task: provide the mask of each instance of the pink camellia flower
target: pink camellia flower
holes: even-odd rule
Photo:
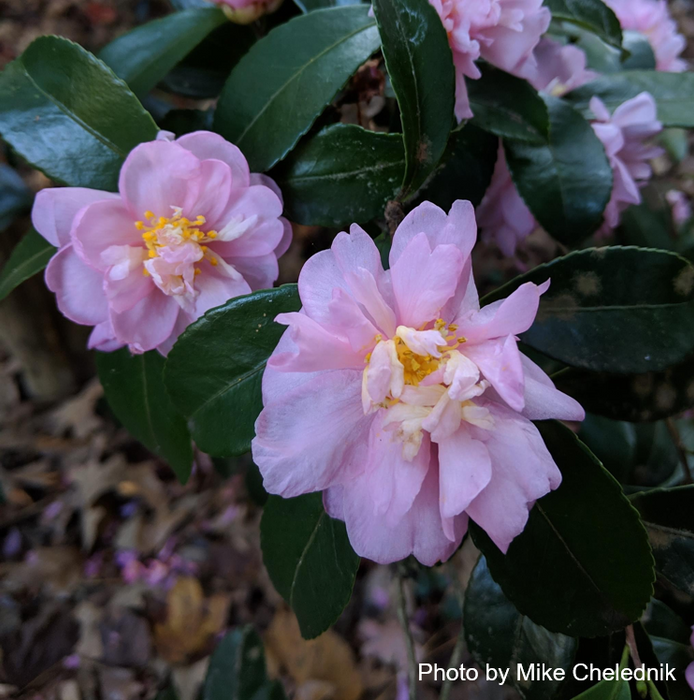
[[[513,256],[518,245],[528,237],[539,225],[522,198],[511,178],[502,144],[500,144],[495,168],[490,185],[477,211],[477,219],[484,241],[495,241],[502,253],[507,256]],[[594,79],[598,75],[586,68],[586,55],[580,48],[570,45],[562,45],[548,38],[543,38],[533,52],[538,67],[530,82],[538,90],[556,96],[560,96]]]
[[[559,485],[561,476],[531,419],[583,420],[584,412],[574,400],[558,391],[542,370],[518,351],[516,336],[532,325],[544,286],[526,283],[506,299],[480,309],[469,257],[477,236],[474,212],[471,203],[457,200],[448,214],[427,201],[408,214],[394,235],[389,270],[384,271],[376,244],[358,225],[336,237],[331,248],[308,259],[298,281],[303,310],[279,315],[276,320],[289,326],[267,364],[263,380],[264,408],[256,423],[253,455],[269,492],[287,497],[323,490],[327,513],[345,522],[355,552],[383,564],[414,555],[427,566],[449,557],[459,545],[471,517],[504,552],[525,526],[532,503]]]
[[[127,344],[136,354],[156,348],[165,355],[186,326],[210,309],[230,299],[273,284],[278,276],[278,260],[291,240],[291,227],[281,216],[283,206],[278,188],[268,177],[249,174],[248,164],[238,148],[211,132],[195,132],[171,142],[172,134],[162,132],[157,140],[139,145],[130,153],[121,169],[118,194],[82,188],[53,188],[38,192],[32,214],[34,226],[50,243],[60,248],[46,269],[46,284],[56,295],[58,307],[65,316],[79,324],[94,326],[88,347],[109,351]]]
[[[263,15],[275,12],[281,5],[284,0],[214,0],[222,9],[229,20],[237,24],[245,25],[253,22]]]
[[[661,148],[650,145],[646,142],[662,130],[662,124],[657,119],[657,109],[654,99],[649,93],[644,92],[621,104],[612,115],[601,100],[596,97],[591,98],[590,107],[596,118],[592,125],[596,134],[603,144],[613,171],[614,180],[611,198],[604,213],[604,223],[597,235],[606,235],[619,224],[622,211],[632,204],[639,204],[641,200],[639,187],[644,185],[651,176],[652,172],[649,160],[663,153]]]
[[[430,4],[435,8],[441,18],[448,35],[456,71],[456,97],[455,114],[459,121],[473,117],[464,78],[477,79],[482,75],[474,62],[481,58],[505,71],[529,79],[537,69],[533,51],[551,21],[550,11],[542,5],[542,0],[449,0],[430,0]]]
[[[677,30],[677,25],[670,15],[666,0],[605,0],[606,4],[615,12],[623,29],[636,31],[644,35],[651,45],[656,59],[656,70],[670,72],[681,72],[687,70],[687,63],[679,57],[686,45],[686,40]]]

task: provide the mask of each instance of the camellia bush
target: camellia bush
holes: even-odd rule
[[[653,161],[684,143],[694,122],[694,79],[680,55],[685,47],[663,0],[374,0],[372,5],[340,0],[176,0],[171,14],[133,29],[94,54],[59,36],[40,36],[0,76],[0,135],[15,154],[56,183],[36,195],[30,229],[0,273],[0,299],[41,270],[63,316],[92,329],[88,340],[110,408],[123,425],[186,482],[198,450],[221,462],[250,453],[268,493],[260,531],[264,563],[275,587],[294,611],[305,639],[326,632],[348,604],[361,558],[397,566],[401,576],[448,561],[469,537],[481,554],[466,588],[463,610],[464,639],[479,665],[511,670],[506,680],[527,700],[559,697],[685,699],[694,691],[694,659],[688,625],[694,621],[694,487],[689,471],[690,411],[694,406],[694,243],[686,226],[673,236],[649,192]],[[214,652],[206,696],[283,697],[282,688],[268,680],[254,631],[236,630]],[[329,231],[327,248],[309,252],[295,282],[277,286],[281,261],[301,225]],[[569,672],[578,662],[631,670],[668,663],[676,678],[576,683]],[[546,262],[529,264],[521,254],[531,233],[552,242]],[[517,663],[562,669],[567,678],[518,675]],[[175,96],[196,99],[205,109],[171,109]],[[687,208],[678,192],[667,193],[672,205]]]

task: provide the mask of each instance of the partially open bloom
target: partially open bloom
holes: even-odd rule
[[[465,77],[477,79],[482,75],[474,62],[481,58],[505,71],[524,78],[531,78],[537,67],[533,51],[551,21],[550,11],[542,5],[542,0],[477,0],[473,2],[466,0],[430,0],[430,4],[436,9],[448,34],[456,70],[456,98],[455,113],[459,121],[472,117],[465,81]]]
[[[687,69],[687,63],[679,57],[686,45],[686,40],[677,30],[677,25],[670,15],[666,0],[605,0],[606,4],[615,12],[623,29],[636,31],[644,35],[651,45],[656,59],[656,70],[670,72],[681,72]]]
[[[328,514],[345,521],[352,545],[358,554],[385,564],[413,554],[427,566],[449,557],[459,545],[471,517],[504,552],[525,526],[533,502],[558,486],[562,477],[531,420],[553,418],[581,420],[585,413],[574,400],[558,391],[542,370],[518,351],[516,336],[532,325],[544,286],[526,283],[507,298],[480,309],[469,257],[477,235],[474,212],[470,202],[456,201],[448,214],[427,201],[408,214],[394,235],[389,270],[384,272],[377,248],[366,232],[356,225],[336,237],[331,248],[308,259],[298,281],[303,310],[279,315],[277,321],[289,326],[268,363],[263,380],[264,408],[257,421],[253,452],[268,491],[288,497],[322,490]]]
[[[603,236],[619,224],[622,211],[632,204],[640,204],[641,198],[639,188],[650,179],[652,172],[649,161],[662,153],[661,149],[648,143],[650,139],[662,130],[662,124],[657,119],[657,108],[653,97],[648,93],[644,92],[620,105],[612,115],[600,99],[593,96],[589,106],[597,119],[593,123],[594,131],[603,144],[613,171],[614,182],[611,197],[604,214],[604,223],[598,234]]]
[[[518,245],[528,237],[539,225],[522,198],[511,178],[503,147],[500,143],[496,163],[491,182],[477,212],[478,223],[484,240],[495,241],[502,253],[507,256],[513,256]],[[597,75],[586,68],[586,55],[580,48],[570,45],[563,45],[544,37],[533,52],[538,66],[530,81],[537,90],[556,96],[560,96],[594,79]]]
[[[510,257],[515,254],[517,246],[529,236],[539,225],[522,198],[512,180],[505,157],[503,146],[500,143],[492,179],[485,195],[477,210],[477,219],[484,240],[495,242],[503,254]]]
[[[281,5],[284,0],[215,0],[221,7],[228,19],[234,23],[243,25],[252,23],[263,15],[275,12]]]
[[[94,327],[88,346],[109,351],[127,344],[134,353],[157,349],[166,354],[185,327],[208,310],[234,297],[271,285],[278,278],[278,257],[286,250],[291,238],[291,227],[281,216],[282,204],[278,188],[268,177],[249,174],[247,163],[239,149],[212,132],[196,132],[171,142],[172,135],[162,133],[158,140],[139,145],[128,156],[121,170],[118,194],[82,188],[46,188],[37,195],[32,215],[35,228],[59,250],[46,268],[46,285],[55,292],[60,312],[77,323]]]

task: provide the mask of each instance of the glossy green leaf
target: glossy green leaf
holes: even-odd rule
[[[368,6],[355,5],[315,11],[295,18],[277,27],[256,43],[234,68],[223,90],[215,114],[214,129],[241,149],[247,158],[252,171],[264,171],[286,156],[360,65],[376,51],[380,42],[374,21],[368,15]]]
[[[297,6],[305,13],[320,9],[332,7],[359,4],[362,0],[294,0]]]
[[[114,414],[132,435],[149,449],[167,461],[182,483],[187,481],[191,471],[193,455],[190,436],[183,417],[176,411],[166,392],[163,380],[164,359],[156,350],[138,355],[131,355],[128,348],[108,353],[96,352],[97,371],[107,400]]]
[[[639,493],[631,497],[631,502],[639,511],[647,529],[654,555],[658,574],[676,588],[690,595],[694,595],[694,507],[694,486],[684,486],[668,489],[656,489]]]
[[[301,305],[295,285],[286,285],[276,289],[264,290],[245,296],[235,298],[223,305],[209,311],[185,330],[169,354],[165,374],[166,386],[174,403],[187,419],[194,440],[201,449],[211,455],[221,457],[242,454],[250,449],[256,419],[262,409],[261,382],[266,362],[286,327],[273,322],[278,313],[300,310]]]
[[[427,0],[374,0],[373,7],[383,45],[383,52],[389,77],[399,105],[406,159],[406,165],[400,198],[405,199],[415,193],[438,164],[445,150],[450,132],[454,125],[455,75],[451,51],[445,29],[436,11]]]
[[[533,664],[542,664],[551,669],[564,669],[568,679],[579,640],[562,634],[553,633],[534,623],[527,617],[520,614],[491,576],[485,559],[482,555],[473,571],[465,594],[463,614],[465,635],[468,647],[478,665],[484,669],[486,665],[509,670],[507,683],[515,688],[524,700],[550,700],[557,692],[562,682],[554,680],[529,680],[518,677],[518,664],[527,669]]]
[[[0,272],[0,300],[4,299],[11,291],[23,282],[44,269],[57,249],[49,243],[32,228],[14,248],[9,258]]]
[[[303,638],[314,638],[328,629],[338,618],[350,600],[360,559],[351,547],[344,523],[330,518],[324,511],[321,493],[314,493],[286,500],[278,496],[270,496],[265,506],[261,523],[261,545],[264,563],[274,585],[296,614]]]
[[[8,226],[22,213],[29,210],[33,199],[33,195],[17,172],[12,168],[5,164],[0,164],[0,231],[4,230]]]
[[[545,5],[551,10],[553,19],[567,21],[589,30],[607,43],[618,48],[622,47],[622,32],[620,23],[614,12],[601,0],[545,0]]]
[[[230,631],[218,645],[211,657],[202,692],[202,700],[284,700],[285,695],[278,681],[270,682],[267,676],[265,657],[262,640],[250,625]]]
[[[540,145],[505,139],[504,144],[509,169],[517,189],[539,223],[556,239],[566,244],[577,244],[595,230],[603,220],[603,213],[611,195],[613,180],[612,171],[603,146],[590,125],[578,112],[561,100],[546,95],[550,124],[548,141]]]
[[[160,122],[161,128],[172,132],[178,137],[200,130],[210,130],[212,121],[213,113],[210,109],[205,111],[190,109],[175,109],[169,111],[166,115]]]
[[[63,38],[49,36],[36,39],[25,52],[0,74],[0,135],[25,159],[52,179],[65,184],[107,190],[115,190],[122,161],[132,149],[141,142],[156,139],[157,129],[155,123],[123,81],[118,78],[100,61],[79,46]]]
[[[484,66],[482,72],[482,77],[478,80],[467,80],[467,88],[471,106],[474,116],[471,123],[485,130],[502,137],[535,144],[546,145],[549,137],[550,122],[546,104],[535,89],[526,81],[515,77],[490,66]]]
[[[225,15],[220,8],[210,6],[205,8],[185,10],[145,24],[136,28],[112,41],[99,54],[99,58],[130,86],[134,93],[140,96],[147,94],[168,72],[188,54],[211,32],[217,27],[227,22]]]
[[[584,51],[587,61],[587,68],[602,74],[618,72],[626,70],[655,70],[655,56],[647,37],[637,32],[630,30],[623,31],[622,49],[608,45],[591,32],[579,29],[573,33],[572,37],[577,47]]]
[[[640,248],[618,246],[577,251],[537,267],[530,272],[519,276],[484,299],[485,303],[507,296],[523,282],[530,281],[540,284],[551,278],[551,286],[541,299],[538,315],[532,327],[521,336],[524,343],[548,356],[572,366],[594,371],[630,374],[660,371],[684,361],[694,349],[694,266],[682,257],[670,252]]]
[[[350,223],[363,223],[383,214],[386,203],[397,194],[403,176],[405,159],[401,135],[372,132],[355,125],[335,124],[306,139],[273,171],[272,175],[282,191],[285,203],[285,215],[292,221],[307,225],[339,226]]]
[[[551,631],[572,636],[594,637],[620,630],[641,616],[652,595],[654,576],[653,561],[646,532],[637,512],[622,493],[619,485],[569,429],[556,422],[543,422],[537,426],[563,478],[561,487],[536,502],[524,531],[513,540],[506,555],[502,554],[481,528],[471,522],[470,529],[475,543],[486,557],[491,574],[520,613]]]
[[[619,679],[620,680],[602,680],[592,687],[575,697],[574,700],[631,700],[631,693],[628,681]],[[628,667],[629,655],[629,649],[625,646],[619,668],[624,669]]]
[[[594,95],[601,98],[611,112],[625,101],[645,91],[649,92],[654,98],[658,107],[658,118],[665,126],[694,127],[694,73],[670,73],[654,71],[640,70],[638,71],[627,71],[605,75],[569,93],[565,98],[581,110],[590,118],[592,114],[589,109],[589,102]]]
[[[555,382],[560,390],[572,396],[588,411],[616,420],[635,422],[652,422],[676,415],[694,407],[694,356],[690,355],[683,361],[661,372],[622,375],[573,369],[557,374]]]
[[[177,10],[186,10],[194,8],[208,8],[212,4],[212,0],[170,0],[172,6]]]
[[[491,181],[497,157],[498,145],[497,137],[480,129],[469,122],[464,128],[451,134],[447,150],[442,162],[433,175],[420,191],[416,202],[429,201],[448,211],[456,199],[470,200],[475,207],[480,204]]]
[[[688,644],[692,633],[691,627],[684,622],[673,610],[660,600],[654,598],[651,602],[642,620],[642,622],[646,630],[651,637],[658,637],[675,641],[684,644]],[[692,650],[692,656],[694,659],[694,650]]]

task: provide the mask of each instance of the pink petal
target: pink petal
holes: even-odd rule
[[[190,207],[191,215],[196,217],[201,215],[206,218],[205,230],[217,229],[220,223],[219,218],[225,211],[232,193],[232,174],[228,165],[220,160],[209,159],[200,161],[199,195],[197,199]]]
[[[432,566],[438,562],[447,560],[457,549],[467,528],[467,516],[458,516],[454,525],[455,541],[451,542],[444,534],[438,504],[438,475],[435,467],[431,467],[411,508],[396,525],[389,525],[385,515],[378,514],[369,504],[371,498],[370,485],[367,480],[358,478],[343,486],[330,489],[324,500],[332,516],[341,515],[345,520],[350,541],[357,554],[382,564],[386,564],[401,560],[412,554],[424,565]]]
[[[561,481],[561,475],[535,426],[529,421],[500,406],[490,405],[486,406],[492,411],[495,425],[486,444],[492,463],[492,476],[489,483],[467,508],[468,515],[483,528],[501,551],[505,553],[512,540],[523,531],[528,518],[529,510],[535,501],[558,487]]]
[[[199,318],[210,309],[223,305],[230,299],[250,293],[252,289],[243,277],[237,279],[219,275],[214,270],[206,270],[195,278],[195,289],[199,292],[195,300],[195,318]]]
[[[169,218],[173,212],[172,207],[180,207],[185,214],[194,218],[198,215],[190,209],[197,199],[200,188],[201,171],[200,160],[189,151],[175,143],[164,141],[155,141],[140,144],[129,154],[121,170],[119,182],[119,191],[132,217],[136,220],[144,219],[145,212],[150,211],[156,216]]]
[[[466,338],[467,342],[472,344],[482,342],[489,339],[521,334],[530,328],[537,314],[541,294],[549,287],[549,281],[539,286],[529,282],[523,284],[508,297],[485,306],[468,320],[462,319],[456,321],[459,327],[458,333]]]
[[[340,288],[336,288],[333,292],[334,296],[329,305],[330,330],[334,333],[338,333],[345,336],[349,341],[353,350],[359,353],[362,358],[366,348],[372,346],[378,330],[366,317],[356,301]]]
[[[457,200],[453,204],[448,215],[441,209],[430,202],[424,202],[410,212],[400,224],[394,236],[389,258],[390,268],[394,266],[412,239],[422,232],[426,233],[431,249],[444,244],[450,244],[458,247],[464,260],[468,258],[476,241],[477,231],[474,209],[469,201]]]
[[[694,661],[687,666],[685,673],[685,678],[690,687],[694,691]]]
[[[249,285],[252,291],[269,288],[276,282],[279,275],[279,268],[275,252],[255,257],[235,257],[233,260],[233,265],[236,269],[244,278]]]
[[[570,421],[581,421],[585,419],[585,412],[579,403],[569,396],[556,389],[554,384],[544,371],[533,362],[526,355],[521,355],[521,363],[523,367],[525,378],[524,407],[522,415],[530,420],[541,420],[554,419]]]
[[[253,457],[264,478],[264,486],[268,492],[288,497],[325,489],[332,485],[348,479],[363,470],[366,458],[367,440],[372,416],[364,416],[361,404],[361,370],[336,370],[320,373],[266,405],[256,422],[256,436],[252,444]]]
[[[143,274],[141,269],[136,269],[122,279],[112,279],[106,276],[104,286],[111,312],[119,314],[129,310],[150,294],[160,294],[156,289],[151,277]]]
[[[489,453],[484,443],[472,438],[463,426],[450,437],[439,444],[439,470],[440,490],[439,501],[441,516],[445,521],[464,512],[470,504],[490,482],[492,474],[492,467]]]
[[[520,353],[517,347],[517,342],[514,337],[509,335],[504,339],[493,340],[468,347],[464,344],[460,349],[467,357],[477,364],[485,379],[490,382],[493,387],[507,404],[516,411],[522,411],[524,406],[524,376]]]
[[[77,251],[83,259],[96,269],[104,271],[111,265],[103,260],[102,253],[108,248],[115,245],[143,246],[142,233],[137,230],[132,216],[120,199],[110,199],[105,201],[99,201],[89,205],[81,211],[76,219],[72,234],[72,239]]]
[[[52,257],[46,269],[45,278],[47,287],[55,293],[59,310],[68,318],[76,323],[84,325],[96,325],[108,320],[108,310],[106,298],[103,288],[103,276],[97,271],[85,264],[76,253],[72,245],[67,245]]]
[[[283,217],[279,217],[284,229],[283,237],[274,252],[278,259],[285,254],[291,245],[293,238],[293,231],[291,223]]]
[[[344,277],[355,299],[362,307],[373,321],[378,329],[387,337],[394,335],[396,328],[396,315],[393,310],[391,301],[386,299],[381,291],[388,286],[384,283],[379,287],[378,281],[367,268],[359,268],[353,271],[346,272]]]
[[[432,251],[426,234],[422,232],[413,238],[391,268],[391,277],[394,295],[397,302],[400,324],[415,327],[436,319],[443,306],[455,293],[464,263],[463,256],[458,248],[450,244],[439,245]]]
[[[63,188],[49,188],[41,190],[36,196],[32,212],[32,222],[34,227],[48,242],[57,247],[67,245],[70,241],[70,233],[77,213],[84,207],[94,202],[102,200],[117,199],[118,195],[93,189],[69,187]]]
[[[363,268],[369,271],[377,281],[383,274],[383,269],[379,252],[371,237],[360,227],[355,224],[350,227],[350,233],[340,232],[335,238],[331,246],[337,266],[343,274]]]
[[[200,160],[215,159],[223,161],[230,167],[232,174],[232,184],[235,189],[248,187],[250,183],[248,163],[239,148],[227,141],[219,135],[208,131],[198,131],[183,136],[176,141],[177,145],[191,152]]]
[[[88,349],[95,349],[104,352],[110,352],[118,349],[124,345],[116,339],[110,320],[107,320],[95,326],[89,338],[88,345]]]
[[[115,334],[119,341],[129,345],[134,352],[144,352],[154,349],[168,339],[174,328],[180,309],[174,298],[161,293],[158,289],[154,290],[142,299],[132,308],[122,313],[111,312],[111,320]]]
[[[326,331],[323,327],[302,312],[278,314],[275,322],[289,326],[288,333],[295,347],[294,352],[273,353],[268,363],[273,368],[287,372],[305,372],[335,369],[363,369],[364,365],[363,354],[355,353],[346,340]]]

